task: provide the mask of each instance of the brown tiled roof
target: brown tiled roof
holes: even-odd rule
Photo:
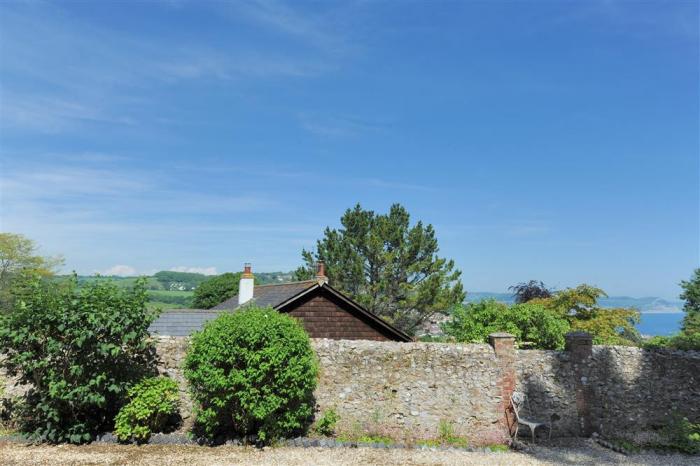
[[[265,307],[269,306],[275,308],[296,296],[318,285],[317,279],[297,282],[280,284],[260,285],[254,287],[253,299],[246,304],[254,304],[261,307]],[[211,308],[211,310],[233,310],[239,307],[237,294],[231,298]]]

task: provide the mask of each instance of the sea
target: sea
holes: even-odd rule
[[[655,336],[668,336],[678,332],[680,329],[682,320],[684,316],[684,312],[679,312],[671,313],[667,312],[663,313],[656,313],[645,312],[641,313],[640,322],[637,327],[642,335]]]

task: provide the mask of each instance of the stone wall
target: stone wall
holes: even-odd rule
[[[612,346],[597,346],[592,349],[590,364],[583,366],[588,369],[584,375],[592,393],[592,401],[589,414],[591,427],[603,435],[613,435],[620,432],[641,431],[654,431],[667,424],[673,415],[681,415],[688,418],[691,422],[700,423],[700,352],[689,352],[668,350],[646,351],[639,348]]]
[[[319,385],[315,393],[320,412],[332,406],[340,416],[338,429],[349,434],[367,432],[409,440],[438,438],[440,424],[450,424],[455,435],[470,438],[475,444],[504,441],[505,431],[500,424],[502,393],[498,383],[502,374],[498,358],[490,345],[464,345],[421,343],[377,343],[366,341],[316,340],[312,343],[320,359],[321,375]]]
[[[332,407],[340,416],[338,431],[351,435],[372,433],[407,440],[434,438],[439,435],[440,425],[450,426],[454,434],[468,438],[475,444],[502,441],[510,430],[508,400],[513,389],[524,392],[528,396],[524,414],[530,417],[553,422],[553,436],[586,436],[595,431],[607,436],[651,432],[668,423],[673,413],[679,413],[693,422],[700,422],[700,353],[610,346],[592,346],[588,335],[576,334],[567,337],[567,351],[514,350],[512,337],[501,335],[492,340],[492,346],[430,343],[407,343],[314,339],[312,344],[320,360],[320,380],[315,394],[319,415]],[[188,342],[187,337],[158,337],[157,350],[161,361],[159,370],[180,383],[183,404],[184,431],[193,425],[192,406],[181,369]],[[22,388],[9,383],[5,394],[19,394]]]
[[[681,415],[693,422],[700,422],[700,351],[647,350],[633,347],[611,346],[593,346],[579,335],[568,338],[576,341],[568,351],[517,351],[516,363],[518,376],[517,389],[528,395],[527,414],[531,417],[547,420],[554,419],[554,436],[587,436],[593,432],[612,437],[621,437],[651,434],[668,424],[673,415]]]
[[[523,416],[548,421],[552,420],[553,430],[553,436],[574,436],[579,435],[580,431],[576,400],[572,361],[569,352],[540,350],[520,350],[516,352],[517,390],[527,395]]]
[[[492,443],[504,441],[506,430],[498,423],[502,416],[502,393],[498,383],[503,372],[496,354],[490,345],[467,345],[420,343],[377,342],[357,340],[312,339],[312,344],[320,360],[320,377],[315,396],[318,407],[317,416],[332,407],[340,416],[336,431],[350,435],[374,434],[409,440],[438,438],[440,423],[449,424],[456,435],[470,438],[475,443]],[[184,429],[192,425],[191,406],[180,368],[184,359],[188,338],[176,337],[159,337],[157,347],[161,362],[160,371],[180,382],[183,401]]]

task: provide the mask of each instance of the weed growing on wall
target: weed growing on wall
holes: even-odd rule
[[[662,431],[662,435],[667,439],[667,448],[685,453],[694,454],[700,453],[700,424],[691,423],[688,419],[677,414],[676,413]]]
[[[243,311],[223,315],[205,325],[203,330],[194,334],[185,361],[185,375],[190,385],[193,398],[197,405],[197,422],[203,434],[211,439],[221,435],[255,435],[260,441],[267,442],[299,432],[308,425],[313,413],[313,391],[317,383],[317,362],[307,334],[297,320],[268,308],[250,308]]]
[[[333,408],[328,408],[330,409],[325,410],[322,415],[316,423],[315,430],[320,434],[326,436],[330,436],[334,435],[336,423],[340,420],[340,417]]]

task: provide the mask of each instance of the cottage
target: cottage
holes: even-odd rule
[[[269,306],[280,312],[287,313],[299,319],[312,338],[350,339],[405,342],[412,340],[409,336],[370,312],[347,296],[329,285],[323,263],[319,263],[316,278],[311,280],[280,284],[254,286],[254,278],[250,264],[246,264],[240,281],[239,294],[208,310],[172,310],[164,312],[150,327],[151,333],[172,336],[185,336],[202,328],[205,322],[215,318],[222,313],[235,311],[252,304],[263,307]]]

